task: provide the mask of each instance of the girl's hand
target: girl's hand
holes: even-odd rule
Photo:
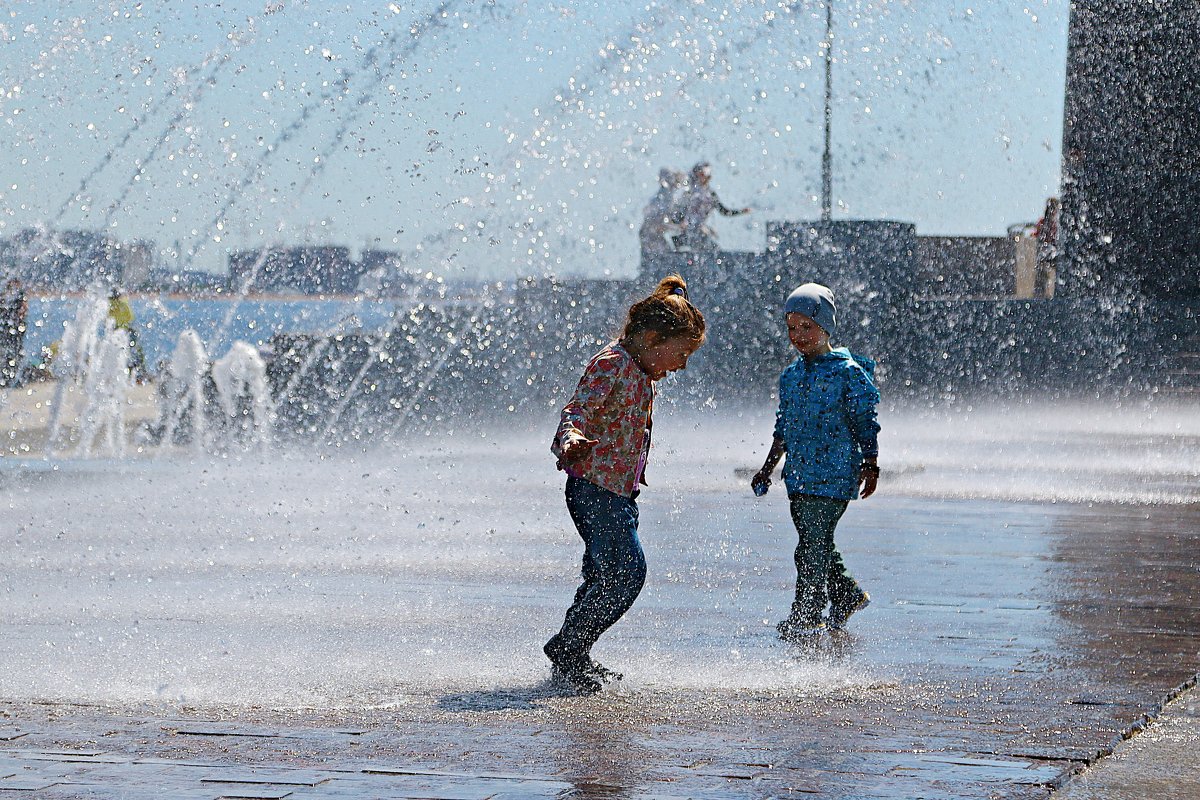
[[[864,499],[868,498],[875,492],[880,472],[878,465],[872,461],[867,461],[862,464],[860,468],[859,480],[860,490],[860,497]]]
[[[585,438],[575,438],[569,440],[562,446],[557,464],[558,470],[563,470],[567,465],[575,463],[589,455],[598,441]]]

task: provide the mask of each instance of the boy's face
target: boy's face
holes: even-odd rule
[[[786,313],[786,321],[789,341],[802,356],[815,356],[823,352],[828,345],[828,334],[808,316],[796,312]]]

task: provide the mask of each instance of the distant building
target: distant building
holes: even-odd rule
[[[146,291],[185,294],[225,294],[230,292],[230,283],[227,275],[197,270],[174,270],[167,268],[151,269],[146,279],[136,287]]]
[[[139,286],[148,280],[151,272],[156,266],[155,243],[147,240],[135,240],[128,242],[115,242],[115,258],[122,263],[122,284],[130,289]]]
[[[149,241],[119,242],[99,232],[80,230],[54,230],[27,228],[0,243],[0,264],[5,274],[19,278],[31,289],[42,291],[78,291],[93,284],[124,285],[131,280],[139,284],[148,275],[154,264],[155,244]]]
[[[261,250],[239,250],[230,253],[228,259],[230,285],[236,293],[259,291],[274,286],[280,281],[279,274],[283,271],[279,264],[282,251],[263,249]]]
[[[362,278],[359,286],[372,294],[385,297],[399,297],[411,295],[427,283],[420,271],[410,266],[403,253],[388,250],[368,249],[361,252],[359,271]]]
[[[305,246],[289,248],[279,248],[235,251],[229,255],[229,271],[232,290],[236,292],[291,292],[311,295],[334,294],[351,294],[357,291],[358,283],[363,271],[362,262],[351,261],[349,248],[337,246]]]
[[[644,256],[639,281],[648,286],[672,271],[680,271],[697,289],[737,274],[741,280],[786,284],[810,281],[823,283],[848,296],[886,294],[893,297],[986,298],[998,299],[1015,296],[1019,241],[1013,236],[919,236],[913,224],[886,220],[836,220],[832,221],[766,221],[766,251],[739,253],[724,251],[709,257],[683,252]]]

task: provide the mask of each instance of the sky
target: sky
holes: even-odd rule
[[[164,266],[223,272],[231,249],[313,243],[400,251],[414,268],[450,277],[498,279],[521,275],[628,276],[637,272],[637,227],[660,168],[711,162],[714,187],[727,206],[752,206],[753,214],[715,221],[724,248],[762,251],[767,222],[817,219],[820,213],[825,6],[819,2],[780,3],[776,0],[547,2],[448,0],[440,2],[296,2],[292,0],[226,0],[220,3],[28,2],[0,4],[0,123],[7,145],[0,153],[0,238],[27,227],[104,229],[117,240],[152,240]],[[1068,1],[999,3],[952,0],[833,0],[833,155],[835,219],[892,219],[915,223],[921,235],[1002,235],[1010,225],[1033,221],[1059,184]]]

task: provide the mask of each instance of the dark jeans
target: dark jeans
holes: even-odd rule
[[[863,591],[849,574],[834,541],[834,532],[838,522],[848,506],[848,501],[809,495],[790,497],[791,514],[798,533],[798,543],[794,555],[797,574],[795,598],[791,608],[791,617],[801,625],[810,626],[819,624],[828,602],[838,606],[854,601]]]
[[[567,482],[565,495],[569,512],[585,545],[582,567],[582,582],[575,594],[573,603],[566,613],[562,629],[551,640],[547,647],[577,657],[586,657],[595,641],[630,608],[644,585],[646,574],[646,563],[637,533],[638,509],[635,500],[623,497],[584,480],[572,477]]]

